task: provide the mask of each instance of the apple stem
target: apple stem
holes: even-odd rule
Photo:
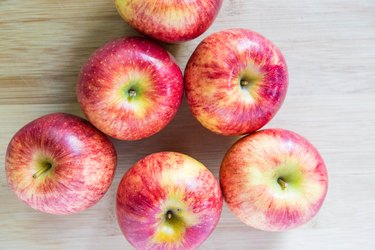
[[[130,97],[135,97],[137,94],[135,90],[131,89],[128,91],[128,93]]]
[[[170,210],[168,210],[166,216],[169,221],[172,217],[173,215],[173,212]]]
[[[42,175],[44,173],[48,171],[52,166],[52,164],[50,163],[45,163],[43,167],[38,170],[38,171],[31,176],[35,179]]]
[[[287,188],[288,184],[288,183],[283,180],[282,178],[278,178],[277,181],[283,191],[284,190]]]
[[[250,83],[246,80],[241,80],[240,83],[241,86],[246,86]]]

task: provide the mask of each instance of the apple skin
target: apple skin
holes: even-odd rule
[[[115,149],[107,137],[85,120],[73,115],[62,113],[53,113],[41,117],[27,124],[14,135],[8,146],[6,154],[5,170],[8,183],[19,198],[34,209],[51,214],[69,214],[82,211],[96,204],[104,195],[108,189],[113,179],[117,162],[117,158]]]
[[[271,120],[281,106],[286,95],[288,83],[287,65],[280,51],[268,39],[253,31],[242,29],[228,29],[211,35],[203,40],[198,46],[190,58],[185,70],[185,87],[188,104],[193,114],[203,126],[216,133],[224,135],[241,135],[250,133],[259,129]]]
[[[325,198],[328,187],[328,177],[326,167],[321,156],[314,146],[301,136],[291,131],[280,129],[266,129],[254,133],[242,138],[231,147],[226,154],[221,165],[220,176],[220,182],[224,197],[231,211],[244,223],[258,229],[268,231],[282,231],[294,228],[307,222],[313,218],[319,210]]]
[[[216,17],[222,4],[222,0],[160,0],[156,2],[155,0],[146,0],[142,1],[134,0],[115,0],[116,7],[121,17],[130,25],[138,31],[144,34],[161,41],[172,43],[187,41],[196,38],[208,29]]]
[[[115,40],[106,44],[95,52],[81,70],[77,86],[77,97],[85,115],[92,124],[107,135],[122,140],[139,140],[150,136],[160,131],[173,119],[181,103],[183,95],[183,79],[181,71],[174,59],[164,48],[148,40],[137,37],[130,37]]]
[[[172,152],[161,152],[147,156],[136,163],[124,176],[119,185],[117,193],[117,216],[119,225],[124,235],[133,246],[138,249],[195,249],[211,234],[219,220],[223,202],[220,186],[210,171],[198,161],[184,154]],[[169,211],[171,215],[171,220],[166,219]]]

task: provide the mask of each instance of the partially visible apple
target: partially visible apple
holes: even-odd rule
[[[122,18],[134,28],[140,32],[161,41],[173,43],[185,41],[193,39],[205,32],[213,22],[217,15],[223,0],[145,0],[141,1],[129,0],[115,0],[116,7]]]
[[[249,135],[239,140],[229,149],[222,162],[220,173],[220,182],[224,197],[231,211],[243,222],[258,229],[269,231],[279,231],[291,229],[307,222],[318,212],[326,196],[328,184],[327,170],[322,158],[314,146],[301,136],[288,130],[276,129],[266,129]]]
[[[77,92],[78,100],[86,116],[93,125],[103,132],[112,137],[123,140],[139,140],[150,136],[160,131],[171,121],[180,106],[183,94],[183,80],[181,71],[174,59],[164,48],[148,40],[137,37],[129,37],[116,40],[108,43],[94,53],[83,67],[80,74],[77,86]]]
[[[19,198],[33,208],[40,211],[53,214],[68,214],[82,211],[94,205],[101,199],[108,189],[113,179],[117,161],[116,151],[109,139],[85,120],[69,114],[59,113],[53,113],[39,118],[26,125],[17,132],[9,143],[6,155],[5,170],[8,183]]]
[[[211,234],[219,220],[222,208],[222,195],[218,182],[208,169],[199,162],[185,154],[170,152],[154,153],[137,162],[124,176],[119,185],[117,193],[117,215],[120,228],[130,243],[138,249],[195,249]]]
[[[228,29],[211,35],[202,41],[198,46],[189,60],[185,70],[185,86],[188,103],[193,114],[203,126],[218,134],[229,135],[240,135],[249,133],[257,130],[269,122],[279,109],[286,95],[288,80],[287,66],[281,52],[268,39],[253,31],[242,29]]]

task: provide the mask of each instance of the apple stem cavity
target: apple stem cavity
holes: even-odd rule
[[[52,168],[52,164],[50,162],[46,162],[41,164],[41,168],[35,173],[31,176],[35,179],[39,177],[40,176],[45,173]]]
[[[241,86],[244,87],[249,85],[249,81],[245,80],[241,80],[240,83]]]
[[[277,181],[283,191],[284,190],[287,188],[288,184],[288,183],[284,181],[280,176],[277,180]]]
[[[129,89],[128,93],[130,97],[135,97],[137,94],[135,90],[133,89]]]

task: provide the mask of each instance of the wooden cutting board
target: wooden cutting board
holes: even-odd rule
[[[317,217],[303,227],[285,233],[270,233],[255,230],[241,223],[224,207],[220,224],[200,249],[312,249],[375,249],[375,66],[375,2],[371,0],[298,0],[283,1],[273,0],[263,1],[225,0],[220,13],[212,27],[202,36],[192,41],[176,45],[165,45],[183,69],[195,46],[207,35],[225,28],[240,27],[256,30],[272,40],[284,53],[289,67],[290,87],[282,109],[267,127],[279,127],[293,130],[305,136],[319,149],[325,159],[329,171],[330,185],[326,201]],[[117,14],[112,0],[28,0],[0,0],[0,156],[3,163],[7,144],[14,133],[26,123],[44,114],[59,111],[82,115],[75,97],[75,83],[80,67],[94,50],[109,40],[119,37],[136,34]],[[6,184],[4,168],[0,168],[0,249],[127,249],[132,248],[119,231],[114,210],[115,194],[120,178],[133,163],[147,154],[163,150],[171,150],[186,153],[201,161],[218,177],[219,166],[225,151],[238,138],[218,136],[201,127],[192,117],[185,101],[172,123],[160,133],[148,139],[136,142],[126,142],[114,141],[119,154],[119,162],[114,182],[105,197],[95,206],[82,213],[69,216],[53,216],[34,211],[18,200]]]

